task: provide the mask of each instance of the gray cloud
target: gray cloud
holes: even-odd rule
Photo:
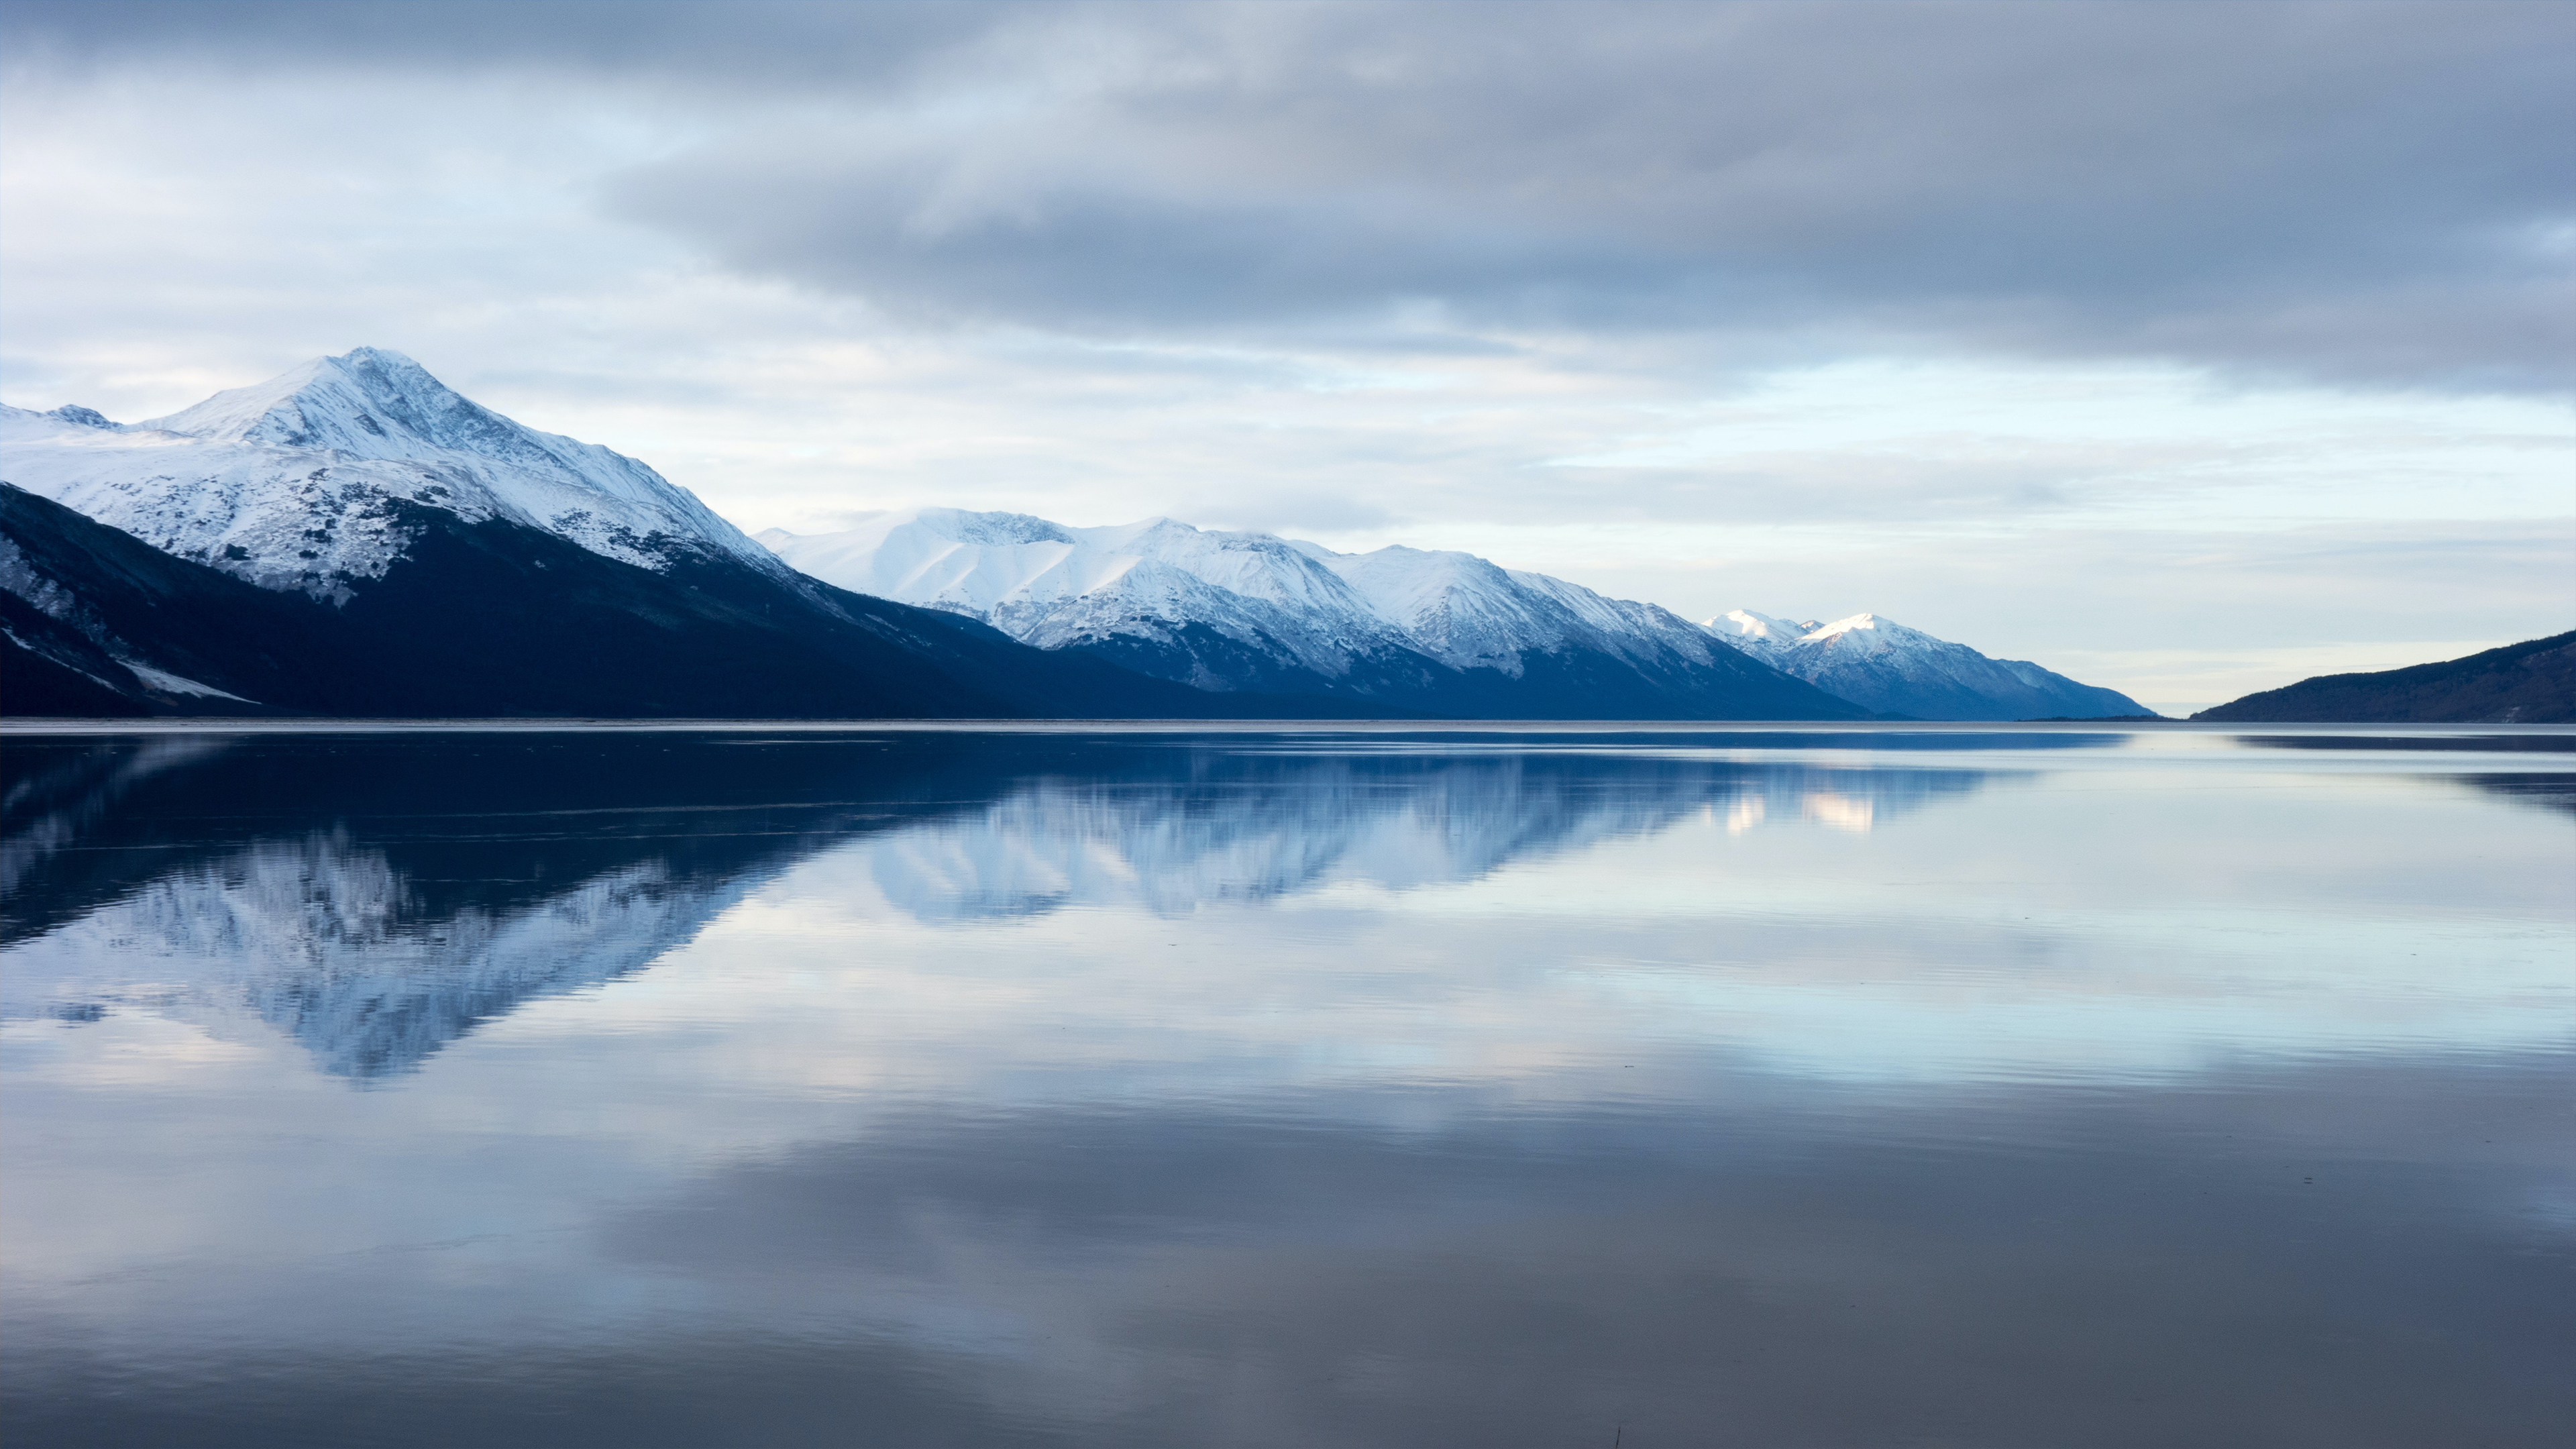
[[[868,297],[891,309],[1105,332],[1278,330],[1432,305],[1463,329],[1708,329],[1760,337],[1828,330],[1875,340],[2063,354],[2151,355],[2345,378],[2481,386],[2561,386],[2571,379],[2576,164],[2553,137],[2576,132],[2576,90],[2562,85],[2574,29],[2540,8],[1797,6],[1295,10],[1289,20],[1210,10],[1148,36],[1094,12],[1080,34],[1124,39],[1128,52],[996,117],[938,127],[857,115],[838,125],[750,129],[616,181],[611,203],[752,270]]]
[[[1347,340],[1380,327],[1415,338],[1557,330],[1715,333],[1722,355],[1774,361],[1785,351],[1990,349],[2048,356],[2134,356],[2376,384],[2520,389],[2576,386],[2576,127],[2576,10],[2531,4],[1798,4],[1012,6],[874,5],[11,6],[12,39],[68,64],[198,55],[238,66],[367,65],[472,73],[535,68],[587,84],[645,84],[704,123],[699,145],[604,181],[603,204],[746,271],[863,299],[898,319],[1008,323],[1092,335]]]
[[[809,3],[805,0],[732,0],[722,5],[673,0],[320,0],[7,0],[0,4],[0,29],[20,63],[97,67],[125,61],[177,58],[257,71],[325,63],[459,74],[509,66],[603,76],[659,77],[703,84],[841,86],[899,76],[930,53],[987,32],[1023,5],[982,0],[868,0],[864,3]]]

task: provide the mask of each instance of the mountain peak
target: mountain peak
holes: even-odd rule
[[[1005,512],[978,512],[946,507],[927,507],[914,510],[907,517],[942,537],[964,544],[1009,546],[1023,544],[1072,542],[1071,536],[1063,526],[1028,514]]]
[[[490,452],[492,443],[522,430],[455,393],[409,356],[387,349],[360,347],[342,355],[317,357],[263,382],[219,393],[191,407],[137,426],[210,440],[339,452],[379,459],[420,459],[425,451]]]
[[[1765,654],[1796,644],[1818,626],[1814,622],[1802,623],[1740,608],[1701,622],[1700,627],[1736,646]]]
[[[1878,631],[1884,628],[1902,628],[1869,612],[1863,612],[1825,624],[1810,626],[1809,631],[1811,635],[1828,636],[1856,630]]]
[[[46,420],[54,443],[99,444],[86,430],[161,436],[120,439],[150,498],[125,487],[97,492],[109,467],[90,446],[13,465],[35,477],[57,476],[60,492],[141,523],[169,550],[216,559],[252,578],[293,577],[327,592],[338,574],[374,577],[402,547],[397,529],[350,532],[332,523],[367,499],[393,498],[478,519],[496,515],[544,530],[621,561],[661,570],[688,556],[723,553],[774,577],[788,573],[774,556],[652,469],[605,447],[527,428],[456,393],[410,357],[388,348],[360,347],[340,355],[313,358],[261,383],[220,392],[192,407],[122,429],[63,413]],[[207,470],[194,479],[180,479],[171,445],[183,439],[193,445],[192,464]],[[170,498],[171,490],[220,493],[224,508],[203,513],[200,498]],[[327,500],[305,485],[328,474]]]
[[[1874,641],[1897,641],[1908,642],[1929,640],[1934,637],[1875,613],[1863,612],[1825,623],[1806,625],[1805,638],[1811,641],[1826,642],[1847,636],[1856,636]]]
[[[1864,612],[1826,623],[1809,631],[1799,642],[1803,646],[1871,656],[1899,653],[1935,652],[1966,648],[1880,616]]]

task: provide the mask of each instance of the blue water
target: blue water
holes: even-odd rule
[[[0,1442],[51,1444],[2331,1445],[2554,1445],[2576,1421],[2576,732],[2359,729],[1022,730],[525,728],[0,734]]]

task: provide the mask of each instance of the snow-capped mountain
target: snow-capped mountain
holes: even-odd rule
[[[800,574],[648,467],[606,449],[524,427],[460,397],[400,354],[361,348],[146,423],[119,425],[86,408],[0,410],[0,568],[0,654],[11,656],[13,712],[804,716],[1208,716],[1247,708],[1079,655],[1048,655],[958,616],[843,592]],[[1259,713],[1315,713],[1273,704]]]
[[[269,588],[291,587],[321,598],[345,598],[353,582],[382,577],[418,532],[411,504],[475,522],[498,518],[553,534],[603,556],[658,570],[712,555],[774,573],[775,559],[693,496],[643,464],[599,446],[527,428],[461,397],[399,352],[362,347],[342,356],[318,358],[261,384],[222,392],[175,414],[124,426],[85,408],[0,412],[0,477],[176,553]]]
[[[1406,702],[1436,691],[1451,673],[1421,654],[1332,571],[1274,537],[1201,531],[1163,518],[1117,527],[1072,529],[1027,515],[930,508],[882,516],[848,532],[806,537],[771,529],[758,537],[791,566],[843,588],[968,615],[1040,649],[1084,648],[1150,674],[1207,689],[1329,693]]]
[[[844,588],[963,613],[1038,647],[1094,653],[1146,673],[1211,689],[1309,691],[1440,713],[1510,717],[1854,718],[1863,712],[1717,644],[1698,626],[1653,605],[1612,600],[1556,578],[1502,568],[1469,554],[1394,547],[1355,556],[1259,533],[1204,530],[1162,517],[1120,526],[1075,528],[1031,516],[934,508],[887,514],[849,531],[804,537],[773,529],[758,536],[792,566]]]
[[[2140,712],[2131,700],[1863,617],[1821,631],[1741,613],[1719,628],[1466,554],[1396,547],[1352,555],[1265,534],[1204,530],[1166,519],[1079,529],[1024,515],[921,508],[835,535],[749,537],[647,466],[605,448],[525,427],[458,395],[402,354],[362,347],[148,421],[122,425],[77,405],[40,413],[0,405],[0,653],[12,662],[11,712],[1177,717],[1420,714],[1497,718],[1987,718]]]
[[[1878,712],[1936,720],[2000,720],[2150,715],[2154,712],[2118,691],[2086,685],[2025,661],[2000,660],[1867,612],[1832,622],[1797,622],[1740,609],[1709,620],[1702,626],[1712,635],[1792,675]]]

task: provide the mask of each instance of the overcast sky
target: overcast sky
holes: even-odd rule
[[[357,344],[399,348],[488,406],[643,458],[747,528],[832,529],[870,510],[931,502],[1102,524],[1157,514],[1363,547],[1459,547],[1701,617],[1739,605],[1806,618],[1869,611],[2180,707],[2326,670],[2389,667],[2576,626],[2576,4],[2199,3],[1213,4],[16,3],[0,4],[0,398],[148,417]]]

